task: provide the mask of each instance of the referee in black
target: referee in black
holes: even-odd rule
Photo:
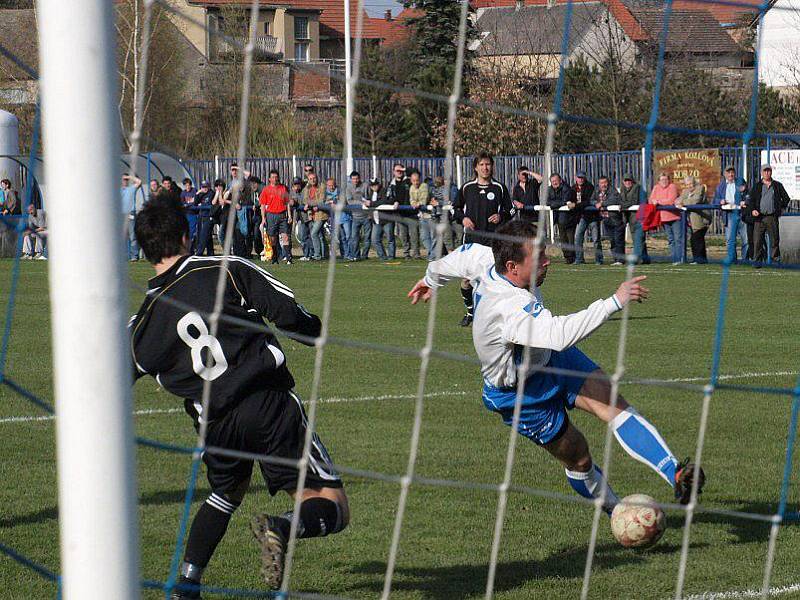
[[[300,334],[300,342],[311,345],[320,332],[321,321],[297,303],[292,291],[266,271],[244,259],[230,256],[228,265],[221,320],[215,336],[210,335],[209,315],[214,310],[216,290],[223,258],[188,255],[188,222],[181,209],[166,203],[149,203],[137,214],[134,231],[148,261],[154,265],[156,276],[150,280],[143,304],[129,325],[134,378],[151,374],[165,390],[184,399],[184,407],[198,429],[202,420],[207,423],[206,445],[295,461],[302,457],[307,423],[302,403],[293,391],[294,381],[279,342],[264,324],[264,318],[281,330]],[[200,598],[201,576],[249,486],[254,461],[206,451],[202,454],[212,492],[196,513],[190,530],[177,586],[172,592],[172,600]],[[349,507],[342,483],[321,440],[314,433],[300,508],[298,538],[322,536],[341,531],[349,521]],[[280,587],[292,513],[277,516],[259,515],[251,527],[261,547],[262,571],[268,587]],[[299,471],[295,465],[258,462],[271,496],[283,490],[293,497],[297,493]],[[202,404],[204,383],[211,382],[210,399],[205,413]]]
[[[464,184],[459,191],[453,209],[453,219],[461,223],[464,229],[464,244],[475,243],[491,246],[492,239],[481,234],[481,232],[494,232],[499,225],[511,218],[512,205],[507,187],[493,178],[494,161],[493,156],[485,152],[479,152],[472,161],[476,178]],[[473,319],[473,292],[469,280],[464,279],[461,284],[461,291],[467,313],[459,324],[463,327],[471,326]]]

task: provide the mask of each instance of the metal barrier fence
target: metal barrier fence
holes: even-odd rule
[[[644,150],[634,151],[557,154],[551,156],[551,173],[558,173],[567,181],[572,181],[578,171],[584,171],[590,181],[596,182],[601,175],[609,175],[616,186],[620,186],[623,176],[630,175],[639,183],[653,181],[652,166],[644,167]],[[278,170],[282,181],[287,182],[296,176],[303,177],[303,165],[311,164],[322,180],[330,176],[334,177],[340,185],[345,173],[344,158],[294,157],[283,158],[251,157],[245,160],[244,168],[265,181],[271,168]],[[391,180],[393,164],[400,163],[409,168],[415,168],[425,177],[444,175],[446,159],[435,157],[372,157],[355,158],[353,164],[364,180],[375,176],[383,182]],[[767,147],[748,147],[745,154],[742,147],[719,147],[722,169],[731,164],[749,183],[759,179],[760,153]],[[545,155],[526,156],[495,156],[495,178],[511,187],[516,181],[516,170],[523,165],[544,174]],[[235,158],[218,156],[213,159],[181,161],[195,178],[195,182],[220,178],[227,181],[230,177],[230,166],[236,162]],[[472,177],[472,157],[456,156],[452,168],[453,178],[459,185]],[[724,219],[716,211],[708,234],[721,236],[724,232]],[[794,201],[791,208],[800,210],[800,201]],[[714,190],[710,189],[706,192],[711,195]]]
[[[643,169],[644,151],[632,151],[561,154],[552,154],[550,171],[559,173],[566,179],[571,181],[577,171],[585,171],[590,180],[595,181],[602,175],[609,175],[615,183],[620,181],[625,174],[630,174],[638,181],[652,182],[652,168]],[[243,167],[264,180],[272,167],[279,172],[284,182],[303,174],[303,165],[311,164],[322,177],[334,176],[339,180],[344,173],[344,159],[294,156],[281,158],[263,157],[249,157]],[[376,176],[384,182],[391,178],[393,164],[398,163],[418,169],[424,176],[444,175],[445,159],[440,157],[373,157],[354,158],[354,169],[359,171],[364,179]],[[746,165],[742,147],[719,147],[722,167],[732,165],[740,174],[744,173],[746,181],[756,181],[759,175],[760,153],[766,147],[748,147],[746,153]],[[495,156],[495,178],[509,185],[513,184],[517,168],[523,164],[538,172],[544,171],[545,155]],[[187,160],[181,161],[197,180],[228,179],[230,165],[236,162],[235,158],[218,156],[213,159]],[[472,171],[472,157],[456,156],[453,167],[453,177],[460,183],[470,178]]]

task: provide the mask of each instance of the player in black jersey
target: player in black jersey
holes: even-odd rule
[[[299,334],[298,341],[310,346],[320,333],[321,321],[297,303],[291,290],[264,270],[243,259],[229,256],[222,312],[216,336],[210,335],[208,315],[213,311],[223,257],[188,256],[188,224],[183,212],[169,205],[148,204],[137,214],[134,231],[148,261],[153,264],[157,275],[150,280],[144,302],[129,326],[134,378],[151,374],[165,390],[184,398],[185,409],[199,429],[201,419],[207,423],[206,446],[224,448],[296,461],[301,460],[307,424],[301,400],[292,392],[294,382],[278,340],[264,325],[265,318],[282,330]],[[205,451],[203,456],[212,493],[194,517],[173,599],[197,598],[202,574],[248,488],[254,462]],[[321,536],[341,531],[349,521],[349,507],[342,483],[321,440],[314,434],[300,510],[298,538]],[[251,526],[262,549],[263,574],[268,585],[276,589],[282,581],[284,556],[292,515],[288,513],[280,516],[260,515]],[[258,463],[271,495],[283,490],[294,496],[297,490],[299,472],[295,466],[262,462]],[[203,388],[206,381],[212,382],[206,415],[201,404]]]
[[[464,184],[459,191],[453,209],[454,220],[461,223],[464,229],[464,243],[477,243],[490,246],[493,239],[480,235],[480,232],[493,232],[502,223],[510,219],[512,206],[510,197],[507,187],[493,178],[494,161],[492,155],[482,151],[474,157],[473,164],[475,179]],[[462,327],[469,327],[473,320],[473,291],[469,281],[465,279],[461,284],[461,292],[467,312],[461,322]]]

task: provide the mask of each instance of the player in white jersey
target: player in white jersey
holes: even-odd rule
[[[627,303],[647,299],[648,289],[642,286],[643,276],[624,281],[613,295],[593,302],[584,310],[565,316],[556,316],[544,307],[540,289],[546,277],[549,261],[542,246],[535,261],[533,254],[536,226],[522,221],[513,221],[498,228],[491,247],[467,243],[445,257],[429,264],[425,278],[417,282],[409,294],[413,304],[430,298],[432,291],[452,279],[469,278],[474,289],[474,307],[473,340],[481,365],[484,404],[490,410],[499,414],[508,426],[512,422],[524,349],[529,348],[529,365],[525,377],[518,432],[543,447],[564,465],[568,481],[575,491],[586,498],[599,498],[605,486],[606,509],[609,514],[618,500],[602,473],[593,463],[586,438],[568,419],[567,410],[577,407],[612,425],[615,437],[629,455],[651,467],[673,487],[676,499],[683,504],[689,503],[693,478],[698,471],[698,493],[702,490],[705,475],[686,459],[680,464],[654,426],[618,395],[613,407],[610,382],[597,365],[575,346]]]

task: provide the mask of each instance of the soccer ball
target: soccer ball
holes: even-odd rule
[[[666,519],[663,511],[652,497],[644,494],[635,494],[626,497],[614,507],[611,517],[611,524],[612,532],[617,541],[626,548],[644,548],[654,545],[662,536],[666,528]]]

